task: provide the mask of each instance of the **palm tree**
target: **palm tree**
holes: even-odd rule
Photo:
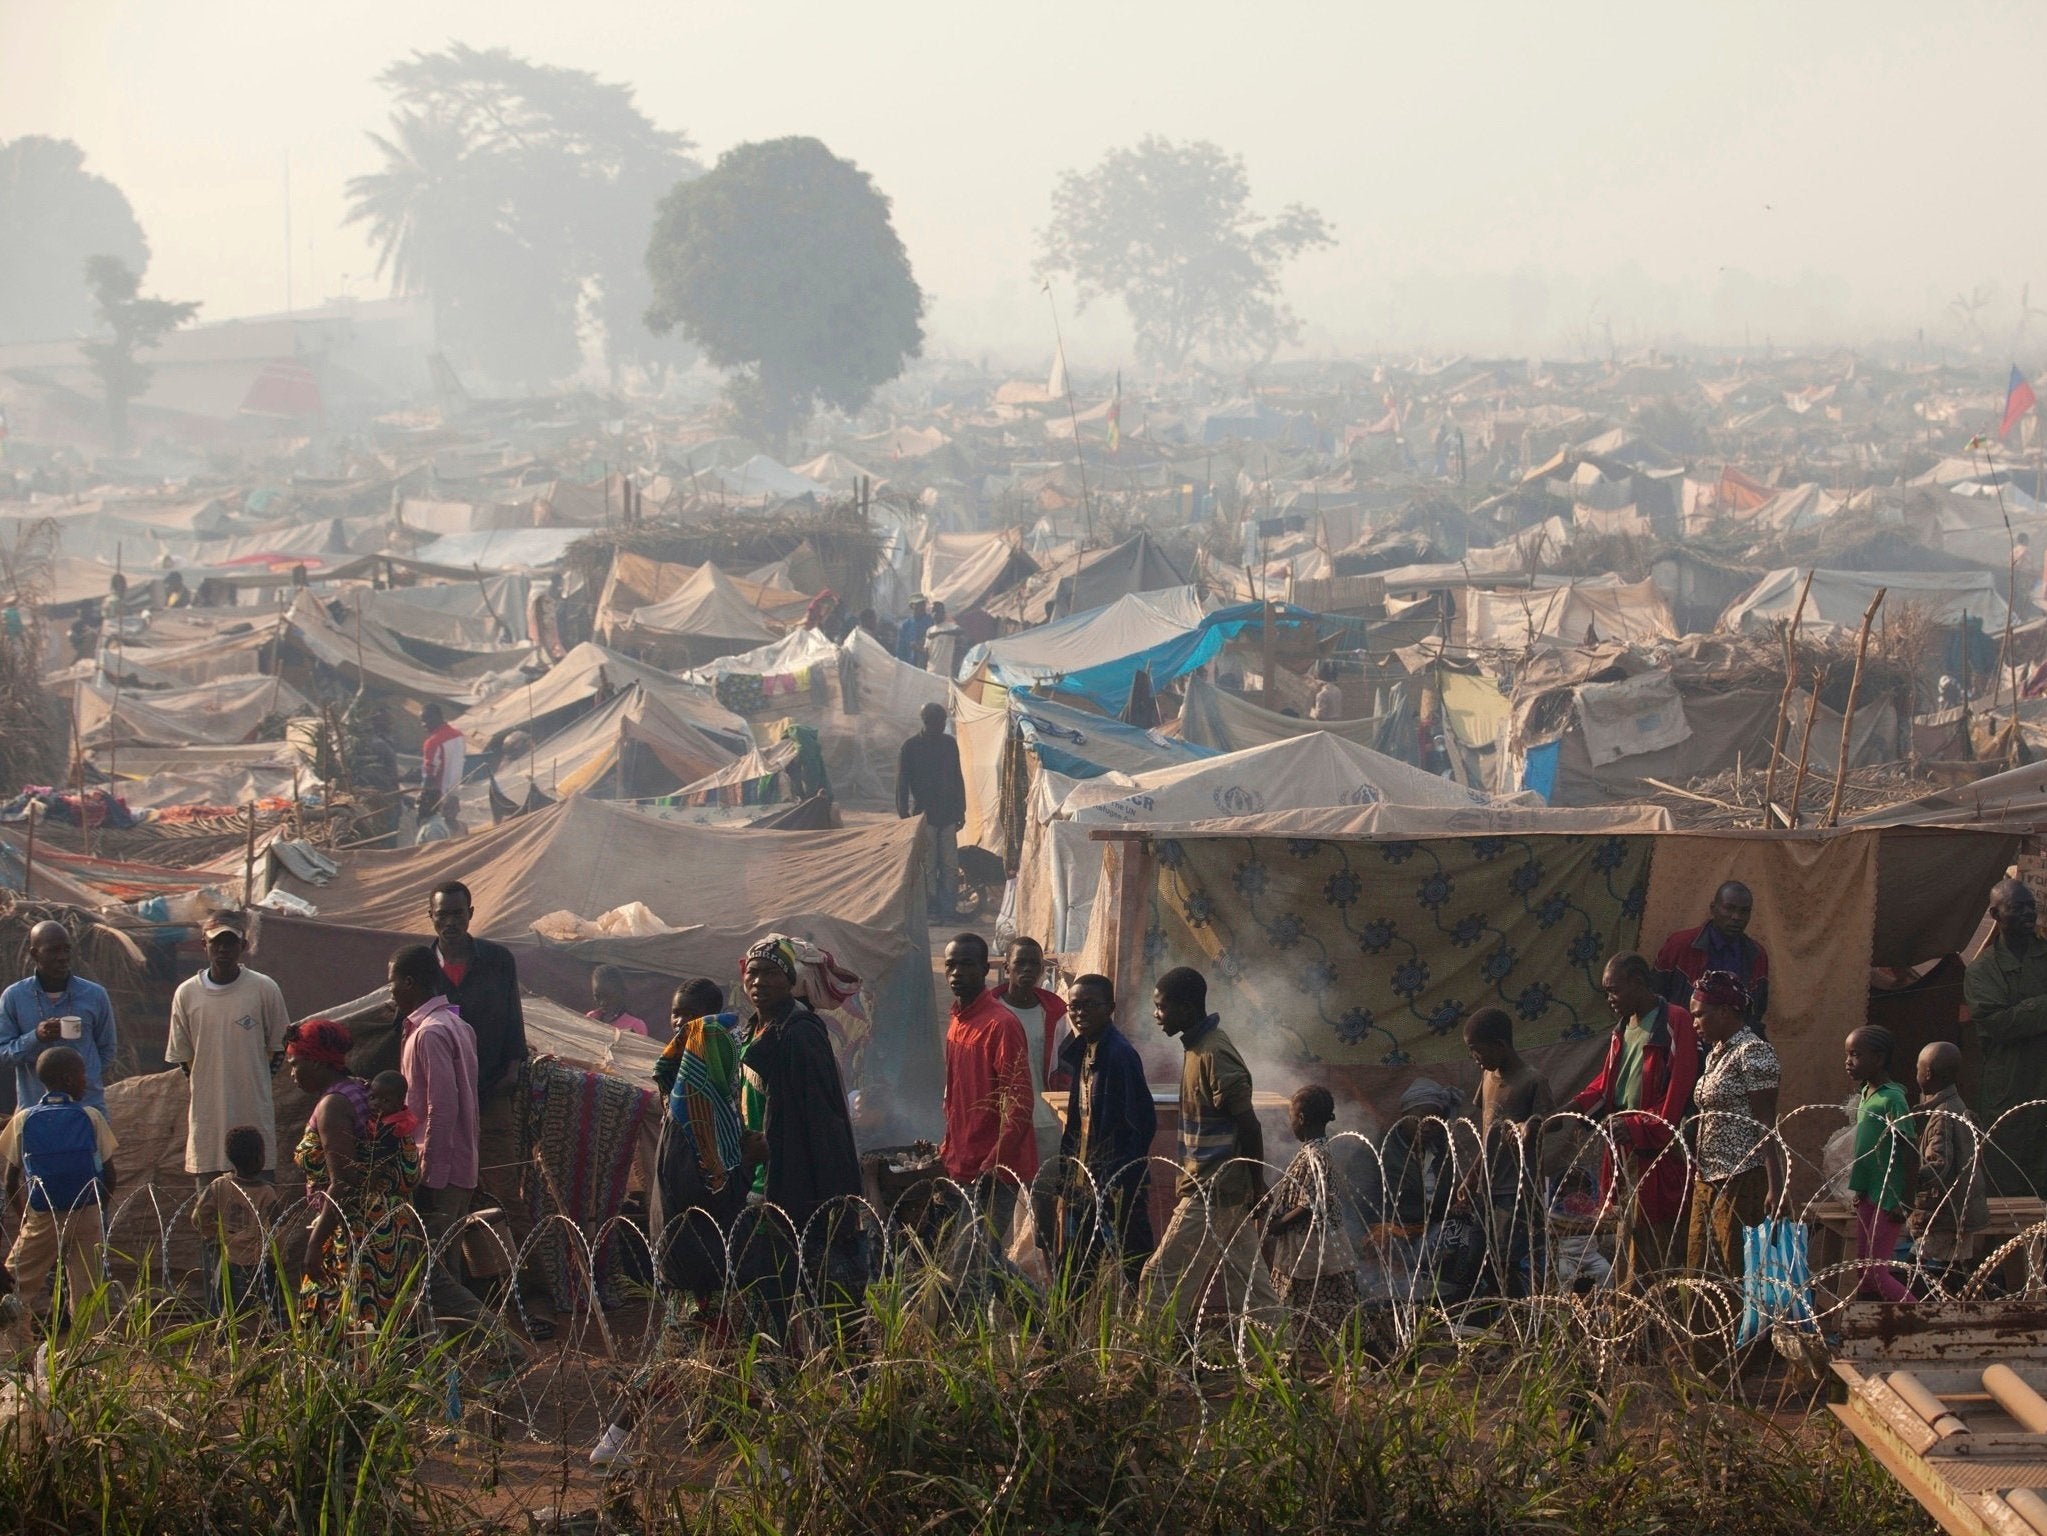
[[[392,136],[369,135],[385,159],[383,170],[351,178],[347,190],[351,206],[346,221],[368,223],[378,252],[378,275],[388,275],[394,292],[432,294],[460,273],[457,252],[473,242],[479,177],[464,129],[449,118],[407,112],[394,116]]]

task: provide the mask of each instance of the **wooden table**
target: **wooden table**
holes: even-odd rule
[[[1847,1261],[1854,1253],[1856,1227],[1853,1204],[1839,1201],[1819,1201],[1806,1208],[1804,1218],[1811,1230],[1810,1266],[1817,1283],[1822,1273]],[[1977,1236],[1982,1256],[1987,1256],[2012,1238],[2047,1223],[2047,1200],[2035,1197],[1992,1197],[1988,1198],[1989,1223]],[[2037,1236],[2029,1247],[2034,1259],[2040,1258],[2044,1240]],[[1843,1276],[1826,1284],[1829,1291],[1836,1290]]]

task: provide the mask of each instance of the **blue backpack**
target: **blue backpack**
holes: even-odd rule
[[[41,1211],[70,1211],[99,1201],[101,1164],[96,1127],[84,1106],[67,1096],[53,1093],[20,1112],[19,1147],[29,1209]]]

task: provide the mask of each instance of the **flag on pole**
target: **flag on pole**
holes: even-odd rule
[[[1120,369],[1116,375],[1115,390],[1107,417],[1108,441],[1108,450],[1112,455],[1118,452],[1120,444]]]
[[[2009,377],[2007,398],[1997,435],[2000,440],[2008,436],[2013,426],[2035,407],[2037,398],[2031,386],[2014,364]]]

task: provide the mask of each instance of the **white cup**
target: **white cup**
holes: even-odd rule
[[[61,1016],[59,1021],[62,1038],[66,1040],[77,1040],[82,1038],[84,1021],[80,1015]]]

